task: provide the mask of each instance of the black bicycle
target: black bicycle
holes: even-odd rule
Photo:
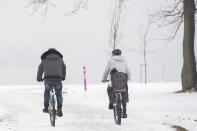
[[[56,105],[56,100],[54,88],[52,88],[50,92],[49,105],[49,107],[48,111],[49,109],[50,121],[52,126],[55,127],[56,113],[56,107],[55,109]]]
[[[125,93],[126,93],[127,81],[127,76],[126,74],[121,72],[118,72],[111,75],[111,86],[113,90],[113,107],[114,119],[116,124],[121,125],[122,111],[122,94]]]

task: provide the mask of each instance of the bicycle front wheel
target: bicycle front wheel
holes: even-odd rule
[[[54,126],[55,126],[56,113],[55,106],[55,99],[54,95],[52,95],[51,100],[51,104],[52,110],[51,108],[50,117],[51,125]]]

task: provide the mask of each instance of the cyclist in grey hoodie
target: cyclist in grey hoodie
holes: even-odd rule
[[[110,60],[108,62],[103,75],[102,82],[106,82],[109,75],[117,72],[122,72],[126,74],[127,74],[127,79],[130,80],[130,71],[125,60],[121,55],[121,50],[119,49],[114,49],[112,52],[112,56]],[[113,91],[111,87],[109,86],[108,85],[107,91],[110,103],[109,101],[109,109],[112,109],[113,108],[112,95]],[[126,101],[128,101],[128,91],[128,87],[126,87],[127,89],[127,91],[124,95],[123,93],[123,97],[127,99],[127,100],[123,100],[123,117],[125,118],[127,117],[126,110]]]
[[[57,111],[57,115],[61,117],[63,115],[62,110],[62,105],[63,101],[62,94],[62,80],[65,80],[66,72],[66,67],[63,61],[63,55],[58,51],[54,48],[49,48],[49,50],[43,53],[41,57],[42,62],[41,63],[38,68],[37,77],[37,81],[41,82],[42,81],[44,80],[45,89],[44,96],[44,107],[43,112],[47,113],[48,111],[49,102],[50,92],[53,86],[55,88],[55,92],[57,99],[57,106],[58,110]]]

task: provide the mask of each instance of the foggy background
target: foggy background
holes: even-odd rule
[[[109,45],[110,18],[111,16],[111,0],[88,0],[87,9],[82,9],[75,14],[66,16],[63,14],[67,11],[73,8],[73,1],[71,0],[68,2],[64,0],[59,1],[55,0],[50,0],[57,6],[55,7],[49,6],[46,19],[41,16],[42,9],[37,13],[31,16],[32,8],[25,8],[29,0],[12,1],[14,0],[7,0],[5,1],[1,1],[0,8],[0,41],[1,45],[0,52],[0,84],[4,84],[8,85],[13,84],[37,84],[36,80],[37,70],[38,66],[41,62],[40,58],[41,54],[50,48],[55,48],[63,54],[67,69],[67,74],[65,83],[70,84],[83,83],[83,66],[87,66],[87,83],[100,83],[107,61],[110,57],[109,52],[111,52]],[[168,30],[162,29],[159,30],[155,24],[149,34],[152,38],[150,43],[148,43],[148,50],[152,52],[147,57],[148,82],[158,82],[162,81],[167,82],[175,82],[180,81],[180,77],[182,65],[182,39],[183,30],[180,31],[174,41],[167,44],[162,40],[159,39],[161,35],[168,34]],[[151,13],[160,8],[165,0],[137,0],[139,1],[129,0],[125,8],[124,21],[124,32],[125,34],[123,44],[118,46],[122,51],[131,71],[131,82],[140,82],[140,64],[143,64],[143,56],[130,50],[130,48],[138,50],[140,45],[136,44],[136,32],[146,27],[148,14]],[[163,80],[162,77],[162,71],[163,73]]]

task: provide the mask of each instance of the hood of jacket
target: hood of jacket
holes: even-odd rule
[[[50,54],[46,56],[46,59],[49,60],[55,60],[61,57],[57,56],[59,55],[54,54]]]
[[[61,58],[63,58],[63,56],[59,51],[52,49],[49,50],[45,52],[41,55],[41,60],[44,60],[48,55],[55,54]]]
[[[120,55],[116,56],[112,56],[112,58],[111,56],[112,60],[119,62],[125,61],[123,60],[125,59],[121,56]]]

